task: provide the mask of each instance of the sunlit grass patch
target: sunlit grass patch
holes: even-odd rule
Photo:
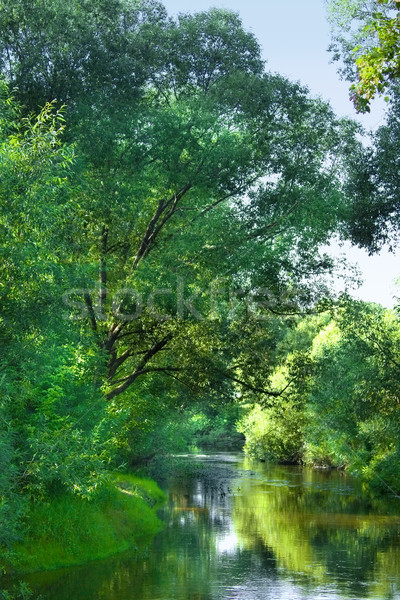
[[[153,481],[129,475],[117,474],[115,478],[117,488],[112,485],[105,486],[93,500],[87,500],[76,496],[64,494],[54,497],[51,501],[33,504],[26,519],[26,534],[23,541],[15,546],[11,568],[21,572],[26,572],[78,564],[101,558],[129,549],[142,550],[162,528],[163,524],[156,514],[156,509],[165,499],[165,495]]]

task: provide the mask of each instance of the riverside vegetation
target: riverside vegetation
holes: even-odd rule
[[[4,0],[0,17],[0,253],[0,395],[0,564],[3,571],[40,569],[81,562],[144,543],[161,527],[154,511],[163,494],[148,480],[138,480],[130,471],[141,469],[160,480],[166,467],[162,456],[201,444],[240,444],[244,433],[247,452],[264,460],[314,463],[354,469],[376,490],[399,493],[399,347],[400,323],[397,311],[334,296],[330,285],[335,277],[351,273],[320,249],[336,235],[375,252],[385,242],[395,243],[399,221],[399,191],[396,165],[400,135],[398,97],[393,77],[387,123],[376,132],[369,147],[359,141],[360,127],[354,121],[336,118],[327,102],[311,97],[307,89],[265,69],[256,38],[244,29],[237,13],[218,9],[171,18],[157,0],[45,0]]]

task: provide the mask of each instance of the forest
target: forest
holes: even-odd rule
[[[311,95],[308,89],[266,69],[256,37],[244,28],[238,14],[222,8],[170,17],[159,0],[2,0],[0,20],[0,572],[49,568],[45,529],[64,533],[62,521],[83,519],[103,536],[91,546],[84,540],[72,559],[51,548],[54,564],[81,562],[129,547],[133,540],[113,535],[121,511],[138,529],[138,537],[156,532],[160,526],[154,510],[164,497],[151,478],[159,480],[172,454],[199,448],[242,448],[249,455],[263,461],[345,469],[359,476],[369,494],[400,494],[400,305],[392,309],[353,299],[350,291],[358,276],[348,265],[329,255],[326,249],[332,239],[349,241],[373,254],[387,244],[396,248],[400,224],[400,181],[398,175],[400,132],[399,4],[394,0],[332,0],[329,5],[332,28],[332,51],[350,85],[352,98],[359,111],[368,111],[373,96],[386,95],[388,120],[369,136],[355,120],[336,117],[328,103]],[[343,279],[349,292],[337,294],[334,283]],[[118,491],[120,487],[136,491],[131,497]]]

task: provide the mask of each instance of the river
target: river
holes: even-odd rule
[[[358,481],[342,472],[269,465],[251,461],[239,453],[216,453],[179,458],[181,469],[164,484],[170,500],[160,513],[166,524],[164,531],[157,536],[144,558],[137,560],[132,552],[83,566],[36,574],[24,578],[35,593],[49,600],[294,600],[350,599],[400,600],[400,499],[392,496],[381,500],[370,500],[363,494]]]

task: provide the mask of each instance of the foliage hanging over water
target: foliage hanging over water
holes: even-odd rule
[[[352,301],[346,301],[332,313],[300,321],[294,330],[290,330],[283,344],[285,353],[274,377],[289,383],[291,364],[295,358],[303,370],[293,381],[282,399],[270,407],[257,406],[243,419],[241,427],[246,435],[246,448],[251,455],[283,462],[300,461],[313,464],[346,468],[358,473],[374,488],[382,492],[399,493],[400,472],[399,467],[400,414],[399,397],[400,353],[400,320],[396,312],[375,305]]]

